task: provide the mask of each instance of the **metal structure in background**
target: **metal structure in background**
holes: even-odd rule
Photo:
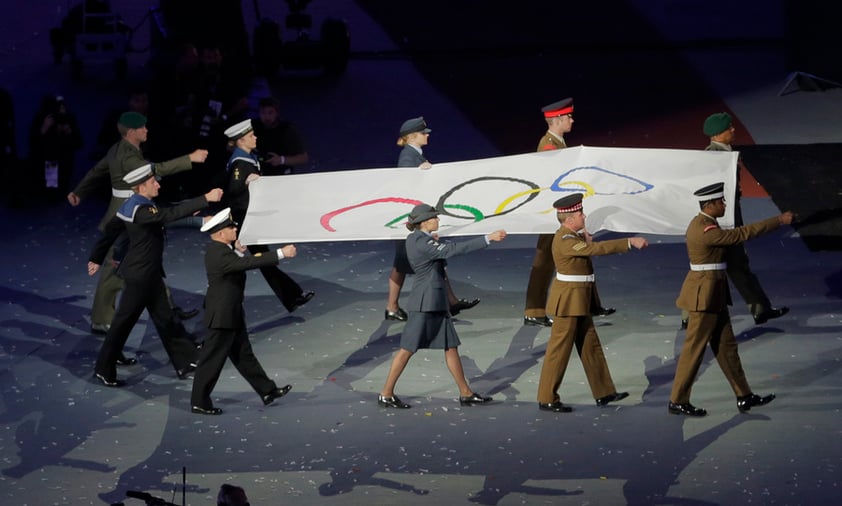
[[[122,79],[126,76],[128,68],[126,55],[129,49],[131,35],[132,31],[111,8],[109,0],[85,0],[69,10],[59,27],[54,28],[49,32],[55,64],[59,64],[65,55],[69,56],[71,64],[71,74],[73,78],[80,78],[86,65],[113,64],[117,77]]]
[[[253,47],[255,68],[258,74],[268,77],[274,75],[280,70],[303,70],[322,69],[328,74],[341,74],[346,68],[350,53],[350,37],[347,23],[343,20],[335,18],[327,18],[321,24],[318,39],[312,38],[311,31],[313,23],[311,15],[305,12],[310,0],[286,0],[289,10],[284,23],[288,40],[284,39],[279,23],[261,15],[258,0],[253,0],[256,16],[260,21],[253,34]]]

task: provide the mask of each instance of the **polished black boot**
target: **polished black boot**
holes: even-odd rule
[[[748,395],[737,397],[737,407],[740,412],[748,412],[753,406],[761,406],[769,403],[776,398],[775,394],[771,394],[764,396],[760,396],[753,393]]]
[[[385,408],[408,409],[412,406],[403,402],[397,397],[395,396],[386,397],[382,395],[378,395],[378,405]]]
[[[778,318],[788,313],[790,308],[786,307],[782,307],[780,308],[767,308],[758,313],[754,314],[753,317],[756,324],[759,325],[767,322],[768,320]]]
[[[271,391],[266,395],[262,396],[262,400],[264,405],[268,405],[272,403],[276,399],[285,396],[292,389],[292,385],[285,385],[284,387],[276,388]]]
[[[626,398],[629,394],[626,392],[620,392],[618,393],[616,392],[607,396],[596,399],[596,406],[603,407],[607,405],[612,402],[618,401]]]
[[[669,402],[668,409],[670,414],[682,415],[694,417],[702,417],[707,415],[707,411],[704,409],[696,407],[689,403],[677,403]]]
[[[545,411],[549,411],[559,413],[565,413],[572,412],[573,408],[569,406],[565,405],[560,401],[556,401],[551,403],[539,403],[539,410]]]
[[[493,401],[492,397],[482,396],[476,393],[473,393],[469,396],[460,396],[459,399],[460,405],[465,406],[483,404]]]
[[[545,316],[541,317],[536,317],[524,316],[523,321],[524,326],[537,326],[552,327],[552,321],[549,317]]]

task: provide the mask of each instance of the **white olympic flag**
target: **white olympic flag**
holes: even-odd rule
[[[559,227],[552,205],[555,200],[573,192],[583,192],[588,230],[669,235],[683,235],[689,222],[700,210],[692,192],[714,182],[725,182],[726,202],[734,202],[738,153],[692,150],[579,147],[559,150],[449,163],[435,164],[431,169],[405,168],[366,169],[296,175],[262,177],[250,184],[250,205],[240,233],[242,244],[277,244],[299,242],[387,239],[404,239],[408,233],[405,224],[409,211],[418,203],[428,203],[440,211],[440,235],[445,236],[476,235],[502,229],[511,234],[553,233]],[[718,221],[726,228],[733,225],[733,206],[727,206],[727,215]]]

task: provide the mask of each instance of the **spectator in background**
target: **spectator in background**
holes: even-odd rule
[[[188,194],[200,194],[212,187],[223,186],[227,184],[227,175],[225,171],[228,154],[226,150],[227,140],[224,134],[225,127],[246,119],[249,108],[248,97],[250,77],[232,72],[224,62],[223,55],[218,45],[209,42],[199,49],[199,65],[186,97],[184,124],[189,130],[195,145],[209,151],[207,165],[209,170],[203,171],[200,179],[194,174],[189,180],[181,182]]]
[[[263,175],[284,175],[293,173],[295,167],[308,163],[309,157],[298,132],[291,123],[282,119],[280,111],[280,101],[273,97],[264,97],[259,102],[259,122],[254,123],[254,130],[258,140],[257,149],[262,166]]]
[[[0,169],[3,179],[8,183],[2,192],[10,206],[17,207],[25,203],[25,196],[18,190],[24,186],[23,171],[18,170],[18,161],[16,148],[14,106],[11,94],[6,90],[0,87]]]
[[[32,169],[32,187],[36,193],[44,196],[53,201],[61,199],[69,190],[75,167],[76,151],[82,147],[82,137],[75,117],[68,109],[63,96],[45,96],[31,123],[29,134],[30,161]]]

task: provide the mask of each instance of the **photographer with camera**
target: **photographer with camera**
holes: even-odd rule
[[[75,168],[76,151],[82,147],[82,139],[75,116],[70,113],[62,96],[49,95],[44,97],[38,110],[33,118],[29,133],[29,148],[30,166],[28,186],[33,190],[25,193],[37,198],[43,197],[52,202],[61,200],[68,191]]]

